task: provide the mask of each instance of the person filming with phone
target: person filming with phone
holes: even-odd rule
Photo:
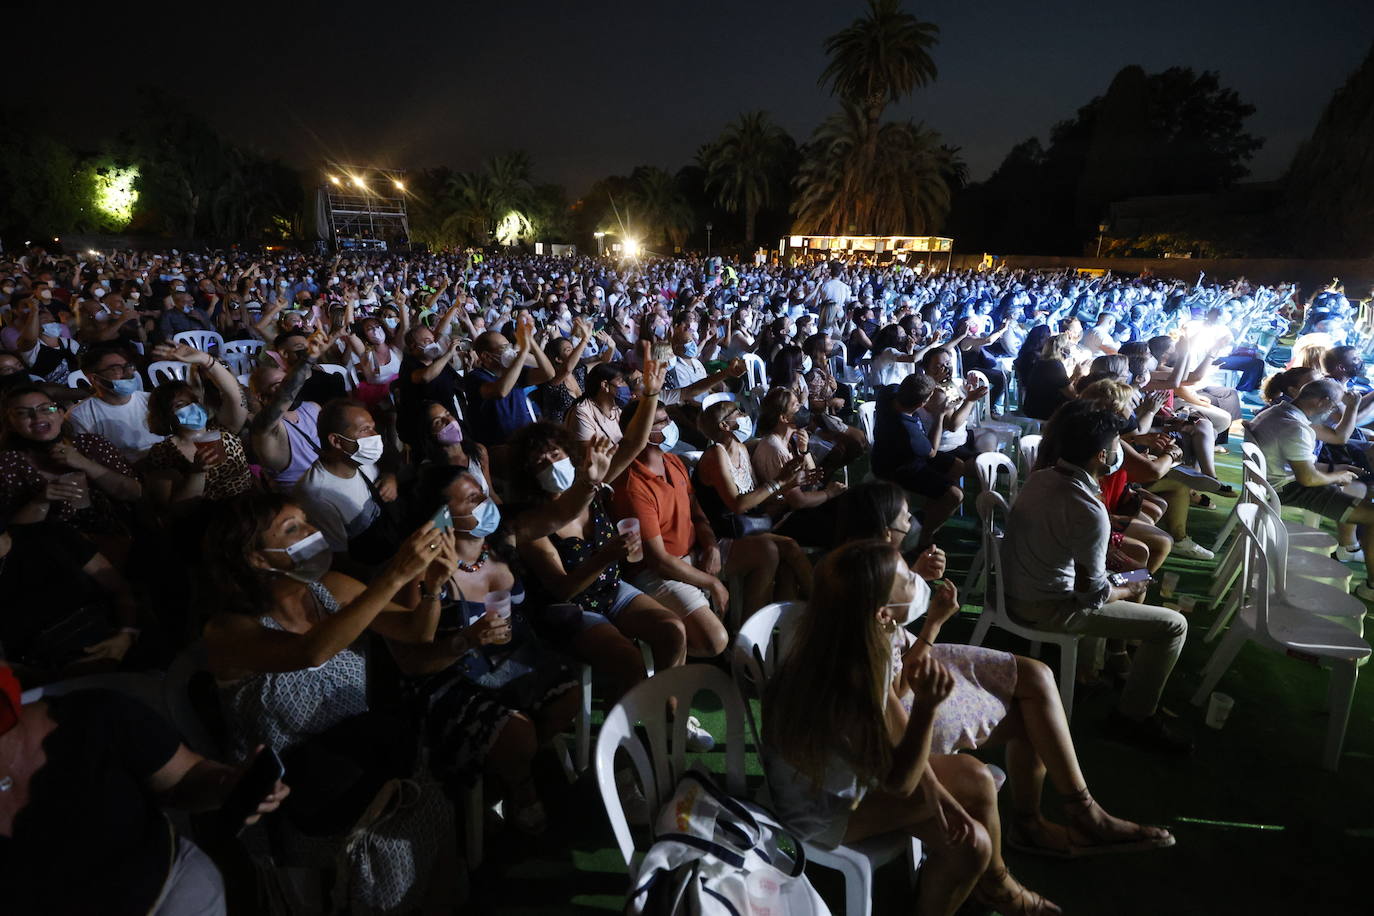
[[[1141,641],[1110,726],[1118,740],[1159,751],[1190,752],[1191,741],[1166,724],[1158,709],[1160,696],[1185,643],[1188,622],[1179,612],[1143,603],[1149,579],[1127,575],[1133,582],[1112,584],[1105,566],[1111,528],[1109,515],[1102,501],[1098,481],[1121,465],[1120,419],[1111,412],[1083,402],[1071,402],[1058,410],[1045,432],[1059,441],[1043,443],[1061,456],[1054,466],[1035,471],[1026,480],[1008,517],[1001,553],[1009,615],[1025,624],[1047,630]]]

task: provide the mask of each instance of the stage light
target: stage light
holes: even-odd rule
[[[357,176],[353,176],[352,179],[353,184],[359,188],[366,187],[362,178]]]
[[[339,177],[334,175],[329,175],[329,181],[336,186],[341,184]]]
[[[624,252],[627,257],[637,257],[641,251],[641,244],[638,240],[632,239],[626,239],[624,243]]]
[[[397,191],[405,192],[405,186],[403,182],[399,180],[393,179],[393,184]]]

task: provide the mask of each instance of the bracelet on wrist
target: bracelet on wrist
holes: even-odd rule
[[[929,647],[933,649],[936,645],[928,639],[922,635],[918,635],[917,638],[918,642],[923,642]]]

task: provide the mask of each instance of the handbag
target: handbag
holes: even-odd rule
[[[360,563],[370,566],[376,566],[384,563],[394,556],[404,538],[400,523],[400,499],[389,502],[383,500],[373,481],[360,469],[361,475],[378,510],[377,514],[367,528],[348,539],[348,552],[350,557]]]
[[[829,910],[803,873],[807,861],[802,843],[762,806],[729,796],[708,775],[694,769],[685,773],[655,822],[655,841],[642,860],[623,912],[632,916],[736,916],[743,913],[768,911],[796,916],[828,916]]]

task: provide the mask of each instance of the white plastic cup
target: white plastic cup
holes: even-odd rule
[[[783,888],[787,878],[778,870],[766,865],[762,865],[748,873],[746,880],[746,892],[751,916],[783,916],[785,909],[783,903]]]
[[[512,611],[511,592],[504,590],[491,592],[486,594],[483,600],[486,613],[502,621],[506,621],[510,618]],[[509,628],[504,637],[495,641],[501,644],[508,643],[511,639]]]
[[[1197,597],[1192,595],[1180,595],[1178,603],[1178,610],[1185,615],[1192,613],[1195,609]]]
[[[628,561],[634,563],[642,562],[643,558],[642,544],[638,540],[640,533],[640,521],[636,518],[626,518],[617,523],[617,532],[623,536],[634,535],[636,540],[635,547],[627,556]]]
[[[1213,692],[1210,696],[1205,720],[1207,725],[1214,729],[1222,729],[1234,706],[1234,697],[1220,692]]]
[[[1160,593],[1162,597],[1172,597],[1179,584],[1180,578],[1178,572],[1167,572],[1162,575]]]

